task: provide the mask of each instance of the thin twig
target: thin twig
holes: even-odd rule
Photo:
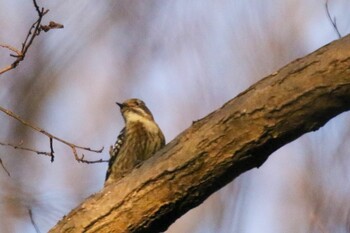
[[[0,157],[0,164],[9,177],[10,177],[10,175],[9,171],[8,171],[3,163],[2,159]]]
[[[83,153],[80,159],[80,162],[87,163],[87,164],[100,163],[105,162],[109,162],[109,160],[105,160],[101,159],[97,160],[85,160],[84,157],[85,156]]]
[[[0,70],[0,75],[18,66],[18,65],[24,58],[28,50],[32,44],[36,36],[38,36],[42,30],[46,32],[52,29],[63,28],[63,25],[52,21],[47,25],[41,25],[42,17],[50,11],[48,9],[40,8],[36,1],[37,0],[33,0],[34,6],[38,14],[38,19],[32,24],[22,45],[21,51],[11,46],[7,45],[0,45],[0,47],[6,48],[15,53],[10,55],[17,58],[12,64]],[[35,153],[40,154],[46,155],[51,157],[51,162],[53,162],[54,158],[53,139],[58,141],[68,146],[72,149],[75,159],[80,162],[88,163],[103,162],[108,162],[101,159],[94,161],[88,161],[84,159],[84,154],[80,158],[76,149],[80,149],[98,153],[102,153],[103,148],[96,150],[86,147],[79,146],[69,142],[57,137],[34,125],[22,119],[22,118],[11,111],[4,108],[0,106],[0,110],[10,116],[17,120],[26,126],[45,135],[49,138],[50,152],[45,152],[39,151],[26,147],[19,145],[0,143],[0,145],[5,145],[10,146],[16,149],[27,150]]]
[[[12,63],[11,65],[9,65],[0,70],[0,75],[11,70],[15,68]]]
[[[336,23],[336,19],[334,16],[333,20],[330,14],[328,4],[328,0],[327,0],[325,4],[326,10],[327,15],[331,23],[337,34],[339,39],[342,38],[342,37],[339,31]]]
[[[25,55],[35,38],[35,37],[39,35],[41,30],[40,31],[40,26],[42,19],[43,16],[48,13],[49,10],[45,10],[45,12],[43,7],[41,14],[40,12],[40,15],[36,22],[33,23],[28,32],[24,42],[22,44],[22,56],[26,56]],[[34,29],[34,32],[31,31]]]
[[[54,152],[53,147],[52,139],[53,141],[53,139],[62,143],[70,147],[72,151],[75,158],[78,162],[91,163],[103,162],[107,162],[107,160],[101,160],[103,159],[92,161],[88,161],[84,159],[84,155],[83,154],[80,158],[77,152],[77,149],[80,149],[88,151],[97,153],[101,153],[103,151],[104,147],[100,149],[92,149],[88,147],[79,146],[69,142],[57,137],[41,128],[31,123],[30,123],[23,119],[18,115],[11,111],[0,106],[0,110],[9,116],[15,119],[24,125],[30,128],[47,136],[50,140],[50,146],[51,152],[50,150],[49,156],[51,156],[51,161],[53,161]]]
[[[17,55],[14,56],[20,56],[22,54],[21,51],[20,51],[17,49],[9,45],[4,45],[0,44],[0,47],[2,47],[10,50],[16,53]]]
[[[39,17],[42,17],[41,12],[37,3],[36,0],[33,0],[34,7],[35,7]],[[41,9],[44,10],[44,8]]]
[[[35,222],[33,216],[33,214],[31,208],[28,207],[28,212],[30,219],[31,222],[34,228],[37,233],[40,233],[40,229],[39,228]]]
[[[49,25],[41,25],[41,22],[43,18],[49,11],[48,9],[40,8],[37,3],[36,0],[33,0],[33,3],[36,10],[38,14],[38,19],[33,23],[29,29],[25,39],[22,45],[21,51],[20,51],[12,46],[8,45],[4,45],[0,44],[0,47],[6,48],[16,53],[17,54],[11,54],[9,55],[16,58],[16,59],[13,63],[5,67],[0,70],[0,75],[4,73],[17,67],[19,64],[25,57],[28,50],[32,44],[36,36],[38,36],[42,30],[46,32],[50,30],[51,29],[63,28],[63,25],[56,23],[51,21]]]
[[[51,137],[49,138],[50,150],[51,162],[54,162],[54,154],[53,143],[53,139]]]
[[[16,144],[0,142],[0,145],[3,146],[7,146],[11,147],[15,149],[23,150],[33,152],[39,155],[44,155],[52,157],[50,156],[52,156],[51,152],[39,151],[31,148],[25,147],[21,145],[23,143],[21,143],[17,145]]]

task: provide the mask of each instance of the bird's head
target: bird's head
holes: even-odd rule
[[[152,114],[143,101],[139,99],[133,98],[134,99],[129,99],[125,101],[122,103],[116,103],[119,107],[125,121],[126,122],[138,121],[149,120],[153,121],[153,116]]]

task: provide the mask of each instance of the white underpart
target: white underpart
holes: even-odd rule
[[[149,131],[156,133],[157,133],[159,129],[157,125],[154,121],[142,116],[141,115],[134,112],[128,112],[124,114],[126,114],[126,118],[128,122],[140,122],[146,126]]]

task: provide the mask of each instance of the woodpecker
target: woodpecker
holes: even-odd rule
[[[165,139],[163,134],[156,122],[155,122],[152,114],[143,101],[138,99],[132,98],[134,99],[129,99],[122,103],[116,103],[119,107],[125,123],[125,127],[121,131],[114,145],[110,147],[110,157],[109,164],[106,176],[105,184],[116,181],[124,176],[140,163],[151,157],[155,152],[162,148],[165,144]]]

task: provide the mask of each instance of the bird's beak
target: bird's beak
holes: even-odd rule
[[[121,109],[125,106],[121,103],[116,102],[116,103]]]

